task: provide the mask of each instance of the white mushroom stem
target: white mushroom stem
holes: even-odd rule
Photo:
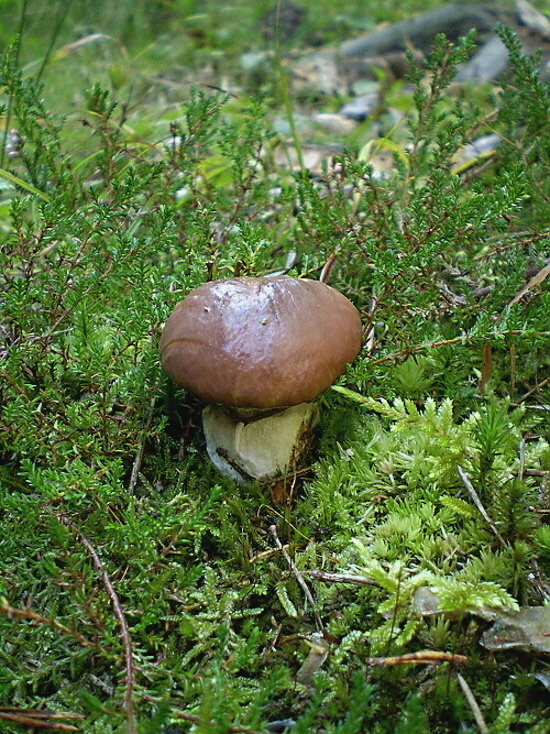
[[[247,483],[254,480],[264,480],[287,473],[297,468],[308,447],[312,431],[318,419],[318,409],[313,403],[302,403],[266,417],[246,422],[231,417],[222,406],[210,405],[203,410],[203,425],[209,457],[215,466],[225,474],[242,483]]]

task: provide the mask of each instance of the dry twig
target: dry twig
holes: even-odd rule
[[[457,469],[459,474],[476,507],[491,529],[494,534],[501,543],[505,546],[508,544],[499,532],[496,526],[487,513],[478,495],[466,473],[464,471],[458,464]]]
[[[519,461],[518,476],[518,480],[522,481],[524,479],[525,467],[525,439],[521,439],[519,447]]]
[[[528,282],[511,300],[508,304],[509,308],[519,302],[523,297],[529,293],[536,287],[542,284],[542,283],[550,274],[550,263],[548,263],[535,274]]]
[[[200,716],[179,711],[176,711],[172,713],[176,718],[199,725],[204,725],[205,723]],[[235,726],[229,726],[227,731],[233,734],[263,734],[263,732],[243,727]],[[211,722],[210,725],[214,728],[216,722]]]
[[[544,387],[550,383],[550,377],[543,380],[533,388],[526,393],[518,400],[518,405],[526,400],[533,394],[539,391],[543,387]]]
[[[278,537],[277,530],[275,525],[270,525],[269,531],[273,537],[276,546],[283,555],[286,561],[296,578],[304,593],[307,600],[311,605],[317,627],[319,632],[322,632],[323,626],[320,618],[316,610],[316,603],[302,575],[292,560]]]
[[[370,299],[367,315],[367,324],[364,333],[364,341],[366,353],[368,355],[372,355],[375,350],[375,337],[374,318],[379,304],[379,300],[374,293],[374,288],[373,293]]]
[[[370,366],[381,364],[389,361],[392,362],[402,358],[407,357],[420,352],[445,346],[449,346],[460,343],[466,344],[474,339],[466,334],[450,339],[435,341],[428,344],[417,344],[386,355],[375,360],[369,361]],[[524,330],[506,330],[499,333],[503,336],[524,334]],[[547,331],[534,332],[533,336],[542,336],[547,337],[550,332]],[[486,333],[479,338],[484,339],[490,339],[494,337],[494,333]]]
[[[133,494],[135,488],[138,480],[144,453],[145,444],[152,421],[154,405],[156,400],[155,396],[151,401],[147,409],[145,425],[136,450],[136,454],[132,468],[128,490],[129,495]]]
[[[70,724],[63,724],[58,720],[79,720],[85,718],[79,714],[58,712],[49,710],[31,709],[21,709],[9,707],[0,707],[0,720],[11,721],[20,725],[36,728],[50,729],[55,731],[74,732],[78,731],[77,727]],[[51,721],[55,719],[59,721]]]
[[[93,562],[94,566],[100,575],[105,589],[111,601],[114,613],[119,625],[124,646],[125,678],[124,707],[126,714],[127,734],[137,734],[133,700],[134,680],[134,668],[132,642],[127,621],[121,603],[96,549],[86,536],[81,533],[75,525],[62,515],[58,515],[59,520],[74,533],[87,550]]]
[[[350,583],[373,586],[377,586],[376,582],[366,577],[351,574],[329,573],[318,570],[313,570],[307,573],[307,575],[311,580],[322,581],[328,583]]]
[[[438,665],[445,662],[453,664],[461,664],[466,663],[468,659],[466,656],[438,651],[426,650],[391,657],[369,658],[365,661],[367,665],[389,667],[400,665]]]
[[[97,645],[77,631],[66,627],[55,620],[50,618],[45,618],[29,609],[17,609],[6,603],[0,603],[0,611],[5,613],[10,617],[17,617],[29,620],[38,624],[49,626],[57,630],[73,637],[79,641],[83,646],[97,649]]]
[[[171,709],[171,716],[178,719],[199,725],[204,725],[205,723],[201,717],[195,714],[190,714],[177,709]],[[244,727],[236,726],[229,726],[226,730],[232,734],[265,734],[262,732]],[[160,704],[163,700],[145,693],[144,693],[142,698],[156,705]],[[211,722],[213,727],[216,722]]]
[[[457,679],[471,710],[479,730],[481,734],[488,734],[489,730],[484,720],[483,716],[470,688],[464,677],[457,672]]]

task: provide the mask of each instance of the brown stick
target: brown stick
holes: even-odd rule
[[[199,725],[205,723],[201,717],[195,714],[191,714],[177,709],[172,709],[171,714],[173,717]],[[239,726],[229,726],[227,731],[233,734],[265,734],[265,730],[261,731]],[[152,696],[144,692],[142,697],[146,700],[157,705],[163,702],[162,698]],[[212,726],[214,726],[216,722],[212,721]]]
[[[367,577],[350,574],[331,573],[323,572],[319,570],[313,570],[305,574],[311,579],[328,583],[350,583],[373,586],[378,586],[377,583]]]
[[[392,657],[370,658],[366,659],[366,664],[376,666],[391,667],[399,665],[438,665],[444,662],[449,662],[453,664],[464,664],[469,660],[466,656],[438,651],[424,650],[418,652],[410,653]]]
[[[469,478],[460,465],[457,465],[457,470],[464,485],[471,497],[476,507],[489,526],[496,537],[504,546],[508,545],[489,516],[484,507],[478,495]]]
[[[269,531],[273,537],[277,548],[283,555],[286,561],[296,578],[312,608],[318,631],[323,632],[323,627],[322,622],[316,610],[316,603],[302,575],[292,560],[278,537],[277,530],[275,525],[270,525]]]
[[[148,407],[145,425],[137,447],[136,454],[132,468],[130,480],[128,488],[128,492],[131,496],[133,494],[138,481],[144,452],[146,439],[151,425],[153,414],[154,405],[156,397],[151,400],[151,401]]]
[[[526,294],[530,293],[533,289],[541,284],[550,274],[550,263],[546,265],[532,277],[529,281],[512,299],[508,304],[509,308],[519,302]]]
[[[104,587],[111,601],[114,613],[119,625],[124,646],[125,676],[124,708],[126,713],[127,734],[137,734],[137,730],[133,702],[134,678],[134,670],[132,642],[129,629],[121,603],[102,562],[93,544],[78,529],[75,525],[62,515],[57,515],[60,521],[68,528],[73,531],[79,540],[85,547],[93,561],[94,566],[100,575]]]
[[[200,716],[179,711],[173,712],[174,717],[199,725],[204,724],[204,723]],[[228,731],[232,734],[263,734],[263,732],[251,729],[238,726],[229,726]],[[215,726],[214,722],[211,722],[213,728]]]
[[[518,401],[518,404],[520,404],[530,397],[534,393],[538,391],[545,386],[550,382],[550,378],[546,378],[541,382],[522,396]]]
[[[375,365],[384,363],[388,361],[393,361],[399,358],[427,350],[459,343],[465,344],[475,338],[482,340],[494,337],[494,334],[487,333],[478,337],[461,336],[449,339],[437,341],[427,344],[419,344],[408,347],[371,361],[369,359],[369,365]],[[500,333],[504,336],[513,335],[521,335],[524,330],[508,330]],[[549,332],[536,332],[535,336],[548,336]]]
[[[457,679],[464,695],[469,705],[479,730],[480,734],[488,734],[489,730],[486,724],[481,711],[467,681],[457,672]]]
[[[37,728],[49,729],[59,731],[78,732],[78,727],[68,724],[64,724],[50,721],[50,719],[83,719],[84,717],[78,714],[39,710],[40,709],[20,709],[8,707],[2,707],[0,710],[0,720],[12,721],[22,726]]]
[[[27,619],[37,623],[46,625],[71,636],[78,640],[83,646],[97,649],[97,645],[75,630],[66,627],[55,620],[56,619],[45,618],[29,609],[18,609],[13,607],[6,603],[0,603],[0,611],[5,613],[10,617],[17,617]]]

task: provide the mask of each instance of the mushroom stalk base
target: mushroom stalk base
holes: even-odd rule
[[[264,481],[296,469],[308,448],[312,431],[318,419],[318,408],[310,403],[302,403],[272,415],[247,422],[232,418],[220,405],[209,405],[203,412],[203,425],[209,457],[215,466],[226,475],[243,484],[256,480]]]

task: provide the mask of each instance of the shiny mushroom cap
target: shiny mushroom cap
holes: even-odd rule
[[[160,351],[162,366],[175,383],[187,389],[207,402],[242,408],[270,409],[286,407],[313,400],[336,380],[356,357],[361,347],[361,323],[358,311],[344,295],[324,283],[284,276],[261,278],[242,277],[210,282],[198,287],[177,304],[165,325],[160,342]]]

